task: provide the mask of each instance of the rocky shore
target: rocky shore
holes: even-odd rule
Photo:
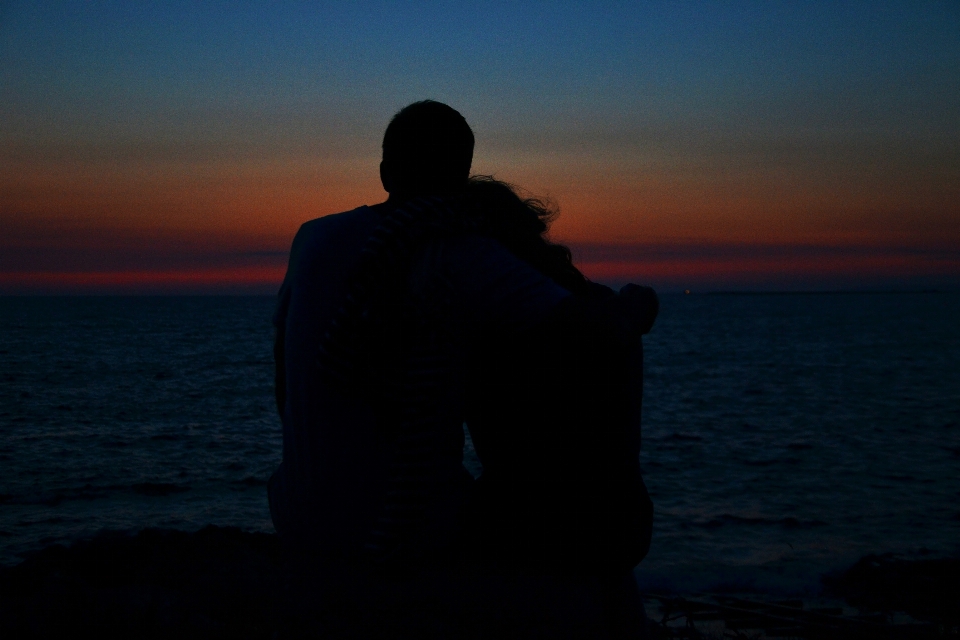
[[[277,626],[277,598],[280,588],[280,543],[275,535],[244,532],[237,528],[207,527],[194,533],[149,528],[136,534],[105,533],[67,548],[56,545],[40,551],[15,567],[0,569],[0,638],[90,637],[167,638],[271,638]]]
[[[183,638],[273,638],[280,626],[282,585],[280,547],[276,535],[243,532],[239,529],[210,526],[194,533],[149,529],[136,534],[104,533],[66,548],[59,545],[46,548],[16,566],[0,568],[0,638],[92,637]],[[886,555],[865,557],[843,573],[824,578],[825,592],[857,609],[872,626],[857,626],[859,637],[865,633],[882,637],[957,637],[960,620],[960,558],[905,560]],[[706,605],[702,596],[694,598],[652,598],[647,607],[652,618],[657,621],[654,599],[693,619],[737,620],[742,627],[744,611],[754,607],[753,619],[791,617],[789,606],[802,611],[803,604],[758,606],[747,600],[715,599]],[[829,619],[829,612],[792,615],[791,629],[800,637],[834,637],[821,622]],[[770,623],[750,635],[728,623],[721,637],[769,637]],[[892,625],[896,613],[906,613],[917,622],[907,625]],[[656,629],[658,637],[677,637],[677,627]],[[695,628],[683,637],[697,637]]]

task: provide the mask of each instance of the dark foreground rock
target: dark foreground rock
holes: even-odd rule
[[[15,567],[0,569],[0,638],[91,637],[164,638],[270,638],[276,630],[278,593],[281,587],[279,542],[275,535],[243,532],[239,529],[210,526],[194,533],[149,529],[136,534],[106,533],[67,548],[58,545],[45,549]]]
[[[280,545],[277,536],[211,526],[194,533],[149,529],[136,534],[105,533],[67,548],[59,545],[47,548],[13,568],[0,568],[0,638],[272,638],[283,624]],[[771,637],[778,635],[813,638],[957,638],[960,621],[960,559],[906,560],[886,555],[865,557],[845,572],[824,579],[826,590],[864,612],[878,612],[878,616],[839,616],[825,610],[804,610],[802,603],[762,603],[717,596],[708,602],[687,598],[660,598],[661,604],[689,620],[682,628],[653,624],[654,637],[712,637],[698,633],[690,621],[722,620],[730,637]],[[924,624],[893,624],[892,612],[906,612]],[[656,619],[654,599],[648,601],[648,612]]]
[[[815,605],[809,606],[802,600],[773,600],[760,597],[746,598],[720,594],[703,594],[693,597],[649,595],[646,609],[651,619],[651,637],[656,640],[682,638],[701,640],[716,638],[758,639],[780,637],[828,640],[926,640],[960,638],[960,558],[908,560],[887,554],[866,556],[845,571],[823,577],[824,595],[845,600],[848,607]]]
[[[960,558],[949,558],[910,560],[898,558],[892,554],[866,556],[842,574],[824,577],[824,583],[829,593],[842,597],[853,606],[882,613],[895,612],[905,612],[918,619],[930,621],[948,628],[960,626]]]

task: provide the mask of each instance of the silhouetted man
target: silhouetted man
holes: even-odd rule
[[[417,575],[442,573],[457,553],[458,532],[472,479],[462,466],[463,381],[460,327],[465,323],[504,322],[523,327],[538,323],[569,293],[510,254],[492,239],[461,233],[418,243],[397,235],[394,211],[422,196],[441,196],[461,190],[469,176],[474,137],[462,115],[445,105],[427,100],[404,108],[392,119],[385,134],[380,175],[388,201],[304,223],[294,241],[276,315],[277,400],[283,423],[283,463],[269,486],[272,515],[288,556],[308,573],[324,602],[339,602],[321,612],[319,623],[346,635],[369,621],[365,603],[383,610],[412,606],[383,585],[382,575]],[[396,261],[396,268],[381,269],[366,282],[356,273],[377,272],[382,246],[393,247],[385,258]],[[351,312],[344,304],[365,294],[370,298],[363,309]],[[402,627],[416,621],[385,619],[382,624]],[[424,398],[403,397],[412,389]],[[426,595],[419,605],[430,606]]]

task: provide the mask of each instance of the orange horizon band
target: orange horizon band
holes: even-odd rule
[[[74,286],[187,285],[242,285],[275,284],[279,286],[283,279],[286,269],[285,267],[245,267],[225,269],[157,270],[90,272],[0,272],[0,285],[39,286],[61,285]]]
[[[861,256],[822,256],[805,259],[794,256],[780,258],[776,256],[750,257],[666,258],[659,256],[648,259],[576,261],[577,266],[589,277],[596,280],[634,278],[640,281],[708,280],[719,277],[733,280],[742,279],[748,281],[757,276],[804,277],[876,277],[945,276],[960,275],[960,259],[951,257],[934,259],[920,255]],[[0,287],[10,290],[53,289],[63,288],[81,291],[100,288],[116,288],[134,291],[139,288],[152,289],[247,287],[276,288],[283,281],[286,265],[261,265],[226,268],[110,270],[106,271],[58,271],[0,272]]]

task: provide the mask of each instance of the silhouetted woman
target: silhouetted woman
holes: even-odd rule
[[[485,618],[490,635],[513,634],[559,637],[635,637],[644,617],[631,570],[645,555],[649,545],[652,509],[639,469],[642,350],[640,336],[648,331],[657,313],[657,298],[650,289],[629,285],[620,294],[588,280],[573,265],[569,249],[548,241],[545,235],[556,212],[540,199],[519,197],[511,185],[479,175],[469,181],[465,198],[481,233],[494,238],[514,254],[574,294],[559,304],[549,320],[531,331],[517,333],[509,327],[485,327],[472,341],[476,347],[468,364],[467,422],[483,468],[470,527],[476,538],[469,544],[497,595],[490,597]],[[515,588],[503,588],[504,579]]]

